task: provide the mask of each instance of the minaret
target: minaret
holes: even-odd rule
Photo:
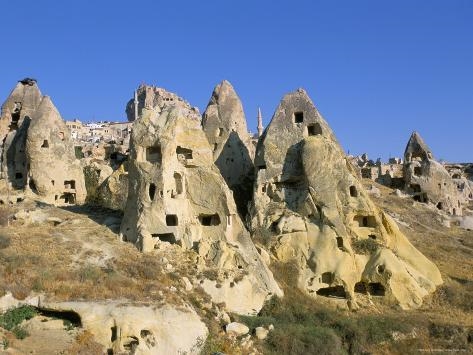
[[[138,118],[138,105],[137,90],[135,90],[134,93],[134,117],[136,121]]]
[[[257,117],[258,123],[257,130],[258,128],[258,137],[262,137],[261,136],[263,132],[263,128],[262,119],[261,109],[259,108],[258,108],[258,113]]]

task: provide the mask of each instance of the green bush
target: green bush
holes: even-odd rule
[[[30,319],[37,315],[37,312],[35,308],[30,306],[22,306],[17,308],[11,309],[5,312],[4,314],[0,315],[0,327],[12,331],[16,327],[22,322],[26,320]]]
[[[14,334],[17,339],[23,339],[30,335],[29,334],[24,328],[20,326],[16,326],[16,327],[12,329],[12,333]]]

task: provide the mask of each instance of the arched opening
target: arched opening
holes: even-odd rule
[[[335,287],[331,287],[321,288],[315,292],[317,293],[316,294],[321,296],[333,298],[346,298],[346,294],[345,290],[343,286],[333,286]]]
[[[443,208],[443,203],[442,202],[438,202],[436,206],[438,208],[436,209],[442,210]]]
[[[358,197],[358,193],[356,187],[352,185],[352,187],[351,185],[349,189],[350,191],[350,196],[353,197]]]
[[[178,195],[183,193],[183,186],[182,177],[179,173],[175,172],[174,175],[175,184],[175,188],[176,192]]]
[[[153,201],[155,196],[156,190],[156,185],[153,183],[152,182],[149,186],[149,187],[148,191],[150,200]]]
[[[61,319],[68,322],[74,326],[75,327],[81,327],[82,325],[81,319],[79,314],[73,311],[61,311],[49,309],[43,309],[39,308],[38,311],[41,315],[52,318]]]
[[[354,221],[357,222],[359,227],[363,227],[374,228],[376,227],[376,220],[374,216],[365,216],[357,215],[354,217]]]

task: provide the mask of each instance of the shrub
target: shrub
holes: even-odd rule
[[[0,235],[0,249],[5,249],[9,247],[10,245],[11,241],[9,237],[4,235]]]
[[[4,314],[0,315],[0,327],[12,331],[16,327],[22,322],[26,320],[30,319],[37,315],[37,312],[35,308],[30,306],[23,306],[8,310]]]
[[[29,334],[24,328],[20,326],[16,326],[16,327],[12,329],[12,333],[14,334],[17,339],[23,339],[30,335]]]

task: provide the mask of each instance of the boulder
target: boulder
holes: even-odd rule
[[[268,330],[263,327],[256,327],[255,330],[255,336],[260,340],[265,340],[269,333],[269,330]]]
[[[241,336],[246,334],[249,332],[249,328],[244,324],[236,322],[232,322],[232,323],[227,324],[225,328],[227,334],[238,336]]]

